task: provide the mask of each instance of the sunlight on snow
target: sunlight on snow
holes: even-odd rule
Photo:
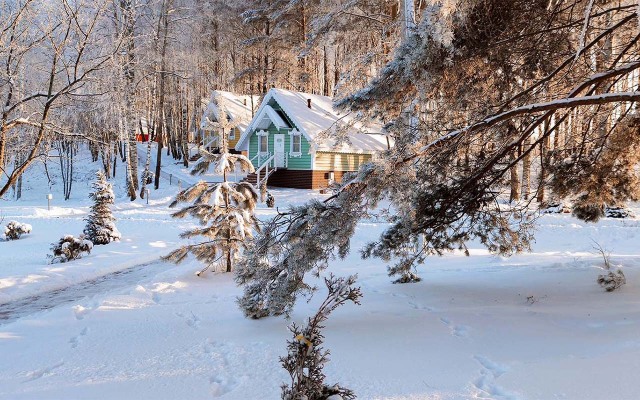
[[[14,333],[10,332],[0,332],[0,340],[17,339],[23,338],[21,337],[23,336],[19,336]]]

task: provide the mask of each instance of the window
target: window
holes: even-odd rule
[[[263,135],[259,135],[258,138],[258,142],[259,152],[262,153],[267,153],[268,151],[268,136]]]
[[[231,128],[230,132],[229,133],[228,137],[230,140],[234,140],[235,138],[235,128]]]
[[[292,139],[291,152],[295,154],[296,153],[301,153],[301,136],[299,135],[293,135],[291,139]]]
[[[290,132],[290,156],[295,157],[301,157],[302,153],[301,144],[301,132],[300,132],[295,129]]]

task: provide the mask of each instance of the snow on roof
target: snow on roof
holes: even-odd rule
[[[387,137],[382,132],[381,125],[371,124],[365,126],[356,120],[351,114],[341,113],[333,109],[332,98],[324,96],[273,88],[267,93],[257,114],[259,116],[264,114],[263,110],[271,106],[267,105],[271,99],[275,100],[280,106],[285,114],[304,135],[316,151],[329,151],[361,153],[379,151],[387,149]],[[344,143],[335,147],[335,140],[328,138],[326,134],[349,125],[348,137],[351,144]],[[242,136],[236,148],[241,149],[251,130],[256,129],[261,122],[262,118],[252,120],[246,134]],[[311,107],[307,107],[310,99]]]
[[[200,127],[206,130],[212,130],[213,127],[209,121],[215,121],[218,114],[218,110],[216,102],[216,98],[219,96],[223,98],[225,110],[228,117],[237,124],[237,128],[243,133],[253,118],[252,105],[256,107],[259,103],[259,96],[239,95],[226,91],[216,90],[212,93],[202,117]]]

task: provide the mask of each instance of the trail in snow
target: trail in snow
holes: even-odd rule
[[[62,288],[3,304],[0,304],[0,326],[7,324],[34,313],[50,309],[91,296],[134,285],[142,281],[150,279],[159,272],[158,266],[167,266],[171,265],[160,260],[139,264],[129,268],[104,275],[100,277]],[[86,309],[76,309],[76,318],[81,320],[88,310]]]

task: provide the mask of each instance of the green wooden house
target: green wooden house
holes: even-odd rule
[[[350,115],[341,115],[332,108],[332,101],[329,97],[279,89],[271,89],[266,95],[255,115],[238,141],[235,149],[242,152],[252,161],[257,173],[249,178],[259,185],[266,178],[269,186],[314,189],[327,187],[331,181],[340,181],[346,172],[357,171],[362,164],[370,161],[377,152],[387,149],[389,145],[389,139],[382,134],[380,128],[365,127],[353,120]],[[348,140],[337,145],[331,134],[337,130],[346,134]]]

